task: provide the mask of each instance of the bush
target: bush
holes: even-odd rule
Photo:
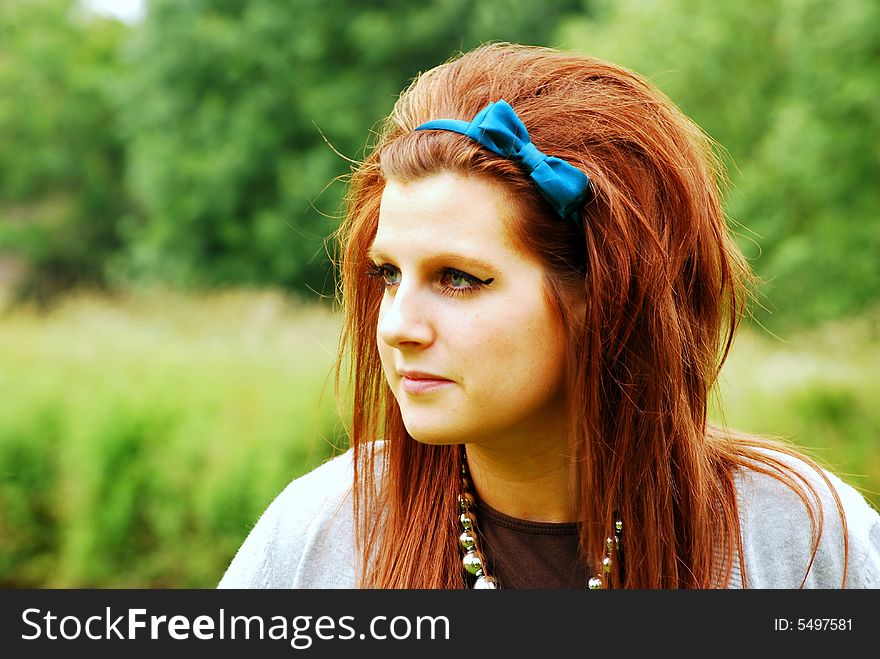
[[[9,587],[72,587],[213,586],[260,513],[287,482],[331,455],[342,442],[327,376],[332,364],[336,325],[329,311],[303,306],[274,294],[228,295],[195,301],[166,294],[112,303],[94,299],[73,299],[45,315],[20,310],[6,319],[0,330],[0,383],[5,394],[0,406],[0,582]]]

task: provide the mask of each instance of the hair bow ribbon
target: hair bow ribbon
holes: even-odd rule
[[[448,119],[432,120],[418,126],[415,130],[444,130],[463,134],[496,154],[519,162],[522,168],[534,182],[541,193],[561,217],[570,219],[580,226],[581,222],[580,208],[590,195],[590,179],[584,172],[562,159],[544,154],[532,143],[527,129],[513,109],[505,100],[488,103],[470,122]]]

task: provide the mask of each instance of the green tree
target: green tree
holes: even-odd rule
[[[121,244],[117,229],[118,219],[129,210],[124,189],[124,148],[116,127],[112,85],[119,75],[117,50],[127,30],[120,22],[90,18],[76,12],[73,0],[5,0],[0,7],[0,205],[0,253],[16,255],[27,263],[29,276],[21,283],[25,293],[45,297],[78,283],[105,284],[107,263]]]
[[[128,268],[137,276],[156,277],[186,284],[268,283],[333,292],[324,239],[335,228],[344,186],[332,183],[350,170],[346,158],[362,158],[365,139],[378,119],[389,111],[401,89],[417,74],[482,41],[499,39],[547,44],[562,17],[582,10],[581,0],[568,0],[542,4],[521,0],[484,3],[467,0],[365,0],[357,2],[338,0],[191,0],[154,0],[131,52],[133,71],[127,93],[131,191],[144,208],[143,217],[125,224]]]
[[[877,102],[877,72],[880,68],[880,5],[873,0],[842,0],[831,5],[821,0],[747,0],[735,3],[682,0],[654,3],[621,0],[605,3],[597,21],[580,20],[568,22],[561,39],[567,46],[626,65],[651,78],[726,149],[731,181],[726,205],[744,249],[765,282],[761,300],[767,309],[756,309],[757,318],[771,327],[801,325],[856,314],[880,300],[880,187],[880,114]]]

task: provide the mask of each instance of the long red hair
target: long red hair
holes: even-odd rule
[[[570,405],[570,439],[579,500],[582,558],[596,571],[616,512],[624,522],[625,571],[612,574],[610,586],[633,588],[703,588],[727,585],[736,560],[744,576],[734,472],[747,466],[785,482],[800,495],[813,523],[814,555],[823,522],[816,489],[768,448],[815,463],[783,444],[737,434],[707,422],[708,396],[729,350],[754,280],[727,229],[721,202],[722,171],[711,140],[657,89],[635,73],[602,60],[545,48],[492,42],[420,75],[398,100],[368,155],[351,176],[346,215],[338,232],[344,325],[336,376],[351,388],[351,440],[355,461],[355,513],[363,563],[361,586],[384,588],[464,588],[457,543],[458,446],[423,445],[409,436],[382,370],[376,343],[376,326],[382,291],[367,274],[367,253],[377,229],[381,193],[387,179],[409,181],[443,170],[501,180],[515,209],[510,229],[518,245],[545,263],[547,289],[569,329],[567,394]],[[469,120],[488,103],[502,98],[512,105],[541,151],[567,160],[590,176],[595,194],[582,210],[583,228],[559,219],[516,165],[459,134],[437,131],[413,131],[420,123],[440,118]],[[381,460],[371,448],[375,439],[386,439]]]

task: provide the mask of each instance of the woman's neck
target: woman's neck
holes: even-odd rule
[[[466,444],[468,467],[477,497],[492,508],[509,516],[525,520],[547,522],[571,522],[577,520],[578,511],[575,485],[572,481],[573,469],[565,441],[555,442],[531,442],[523,450],[513,450],[509,444],[486,445],[480,444]]]

